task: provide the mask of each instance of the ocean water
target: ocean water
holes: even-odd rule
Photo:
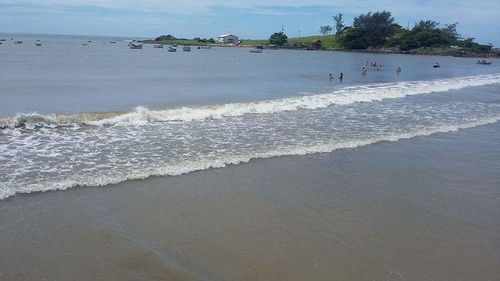
[[[89,38],[79,37],[0,35],[7,39],[0,48],[0,200],[17,194],[64,189],[80,186],[101,186],[154,176],[171,176],[247,162],[253,159],[331,152],[337,150],[460,130],[498,122],[500,118],[500,61],[496,59],[488,66],[474,64],[477,59],[443,57],[276,50],[255,54],[244,48],[215,48],[173,53],[147,46],[140,50],[130,50],[123,38]],[[360,69],[367,61],[382,64],[380,69],[370,67],[367,75],[361,75]],[[341,72],[345,73],[342,81],[328,79],[329,72],[337,76]],[[23,40],[23,44],[14,44],[10,38]],[[442,65],[440,69],[431,68],[436,61]],[[404,70],[398,76],[395,71],[398,65]],[[39,39],[43,46],[34,46]]]

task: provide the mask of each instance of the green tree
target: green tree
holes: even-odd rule
[[[404,35],[403,35],[400,40],[399,45],[400,50],[406,51],[419,48],[420,46],[419,42],[418,41],[413,34],[408,33]]]
[[[170,35],[163,35],[156,38],[155,41],[165,41],[177,39],[175,37],[169,34]]]
[[[417,23],[416,23],[412,30],[413,32],[417,32],[425,30],[429,31],[430,30],[435,30],[439,26],[439,22],[434,21],[430,20],[421,20]]]
[[[354,19],[353,27],[361,29],[365,31],[367,38],[366,38],[370,46],[379,46],[385,43],[388,37],[394,34],[398,28],[398,24],[394,23],[394,19],[389,11],[377,11],[379,12],[363,14],[358,17]]]
[[[339,15],[333,16],[333,17],[335,24],[336,35],[339,35],[344,28],[345,27],[343,19],[343,14],[341,13],[337,14]]]
[[[456,43],[460,38],[460,36],[457,31],[456,28],[458,24],[458,22],[456,22],[452,24],[446,24],[444,28],[440,29],[441,32],[443,36],[447,37],[447,39],[451,42]]]
[[[324,26],[320,26],[320,33],[324,36],[325,36],[332,32],[333,29],[332,28],[330,25],[326,25]]]
[[[348,28],[344,31],[343,31],[339,39],[340,42],[343,47],[350,49],[365,49],[369,47],[370,45],[367,38],[367,32],[365,29],[359,28]]]
[[[286,34],[282,31],[282,32],[273,33],[270,37],[269,39],[269,43],[272,45],[282,46],[288,42],[288,38]]]
[[[420,46],[423,47],[436,47],[445,45],[449,45],[450,42],[448,41],[446,37],[442,35],[439,31],[430,31],[424,30],[419,32],[414,35],[416,40],[418,41]]]

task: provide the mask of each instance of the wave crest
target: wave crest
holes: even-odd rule
[[[500,116],[493,116],[474,120],[470,120],[461,124],[449,125],[444,125],[411,132],[397,134],[393,134],[361,140],[349,140],[342,142],[333,142],[308,146],[294,146],[284,147],[276,150],[266,151],[250,154],[230,155],[220,158],[208,158],[195,161],[186,161],[175,164],[168,164],[163,166],[159,166],[136,170],[128,174],[109,174],[95,175],[91,177],[83,177],[80,175],[74,175],[63,180],[30,184],[22,186],[13,186],[12,183],[0,182],[0,200],[13,196],[16,194],[62,190],[80,186],[103,186],[120,183],[129,180],[145,179],[154,176],[176,176],[192,172],[217,168],[221,168],[231,165],[235,165],[248,162],[254,159],[264,159],[283,156],[297,156],[314,154],[319,153],[327,153],[342,149],[350,149],[382,142],[392,142],[440,133],[454,132],[463,129],[471,128],[483,125],[492,124],[500,121]]]
[[[410,81],[347,87],[327,93],[319,94],[311,94],[302,96],[242,103],[231,103],[219,105],[192,107],[186,107],[158,110],[153,110],[143,107],[137,107],[133,112],[116,112],[82,113],[67,115],[42,115],[35,113],[18,115],[12,118],[0,119],[0,128],[21,128],[49,127],[71,125],[109,126],[120,125],[143,125],[153,122],[180,121],[189,121],[241,116],[247,114],[268,114],[280,112],[323,108],[335,105],[346,105],[358,102],[373,102],[388,99],[402,98],[406,96],[450,91],[470,87],[500,83],[500,74],[474,76],[426,81]]]

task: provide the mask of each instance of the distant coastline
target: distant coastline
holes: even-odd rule
[[[488,53],[479,53],[473,52],[459,48],[444,47],[430,48],[424,48],[405,51],[394,48],[369,48],[364,50],[343,48],[339,46],[334,46],[330,42],[329,36],[320,36],[318,35],[299,38],[290,38],[289,40],[292,44],[281,46],[269,45],[266,40],[253,40],[247,39],[241,40],[241,44],[228,44],[201,42],[193,39],[176,38],[172,40],[164,40],[156,41],[155,39],[139,40],[137,41],[146,44],[178,45],[199,46],[221,47],[244,48],[249,48],[262,47],[266,49],[307,50],[308,51],[332,51],[345,52],[366,53],[389,54],[424,55],[462,57],[473,58],[496,57],[500,57],[500,49],[497,48]],[[320,48],[314,48],[313,43],[325,38],[326,46],[322,43]]]
[[[344,15],[340,13],[332,17],[334,21],[334,25],[322,25],[318,27],[321,35],[289,38],[283,28],[278,32],[272,33],[268,39],[258,40],[240,40],[234,35],[223,35],[218,37],[218,41],[224,43],[232,43],[236,46],[278,49],[323,50],[371,53],[431,55],[463,57],[500,57],[500,48],[494,48],[493,43],[483,44],[476,42],[474,37],[464,37],[458,33],[457,28],[458,22],[441,25],[438,21],[430,20],[421,20],[415,23],[412,28],[398,24],[390,11],[367,12],[354,18],[352,25],[344,24]],[[160,36],[153,40],[145,40],[144,43],[197,45],[204,44],[216,44],[217,42],[212,38],[179,39],[170,34]],[[227,36],[231,36],[231,42],[226,41]]]

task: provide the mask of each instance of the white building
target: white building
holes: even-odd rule
[[[219,43],[228,44],[237,44],[239,41],[237,36],[230,34],[225,34],[227,35],[222,35],[218,36],[218,41]]]

